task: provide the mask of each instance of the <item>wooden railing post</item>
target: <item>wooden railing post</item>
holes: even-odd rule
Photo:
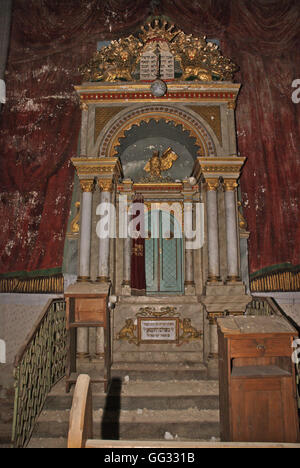
[[[72,406],[70,414],[68,441],[68,448],[85,448],[86,441],[93,438],[93,410],[92,401],[91,380],[89,376],[85,374],[81,374],[78,378],[75,387]]]

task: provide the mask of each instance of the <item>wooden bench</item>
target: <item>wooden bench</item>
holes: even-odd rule
[[[254,443],[232,442],[209,442],[187,441],[182,442],[178,441],[144,441],[110,440],[103,440],[93,439],[93,410],[92,399],[91,380],[88,375],[82,374],[78,378],[75,387],[72,406],[70,414],[68,440],[68,448],[107,448],[111,449],[124,448],[145,448],[172,449],[225,448],[300,448],[300,444],[276,443]]]

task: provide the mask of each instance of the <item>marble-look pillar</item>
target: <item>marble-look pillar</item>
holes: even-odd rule
[[[79,270],[79,274],[78,281],[90,281],[90,263],[91,235],[92,213],[92,201],[94,186],[94,180],[80,180],[80,184],[82,192],[81,212],[82,212],[81,220],[80,239],[80,251]]]
[[[124,238],[123,245],[123,281],[122,286],[126,287],[130,287],[131,283],[131,238],[129,237],[125,239]]]
[[[218,214],[218,210],[217,191],[219,184],[219,179],[207,179],[206,183],[207,193],[207,223],[208,245],[208,281],[213,282],[219,281],[220,277],[219,253]]]
[[[99,357],[103,356],[104,354],[104,330],[102,327],[98,327],[97,329],[96,327],[96,356]]]
[[[238,258],[239,254],[238,245],[237,217],[236,195],[235,190],[238,185],[235,179],[224,179],[225,201],[226,225],[226,231],[227,261],[227,281],[239,281],[239,262]]]
[[[185,294],[190,295],[195,294],[194,271],[194,250],[185,248],[185,279],[184,283],[185,289]],[[193,205],[190,200],[189,203],[185,203],[185,215],[184,219],[185,223],[185,227],[186,232],[192,232],[193,228]]]
[[[86,358],[89,354],[89,328],[85,327],[78,327],[77,330],[77,340],[76,338],[77,346],[77,357],[80,358]]]
[[[110,281],[110,236],[108,232],[106,236],[100,236],[98,232],[99,240],[99,257],[98,274],[97,281],[107,283]],[[98,182],[101,192],[100,204],[105,204],[108,208],[110,205],[112,200],[112,196],[113,182],[111,179],[99,179]],[[112,214],[108,212],[108,218]],[[109,218],[109,226],[111,220]]]

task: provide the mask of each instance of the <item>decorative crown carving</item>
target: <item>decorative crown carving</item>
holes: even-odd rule
[[[158,40],[156,39],[165,40],[171,42],[174,38],[180,31],[172,24],[171,26],[166,20],[162,21],[157,18],[153,21],[155,22],[150,22],[145,25],[141,27],[141,32],[139,35],[140,40],[142,40],[144,44],[152,40]]]

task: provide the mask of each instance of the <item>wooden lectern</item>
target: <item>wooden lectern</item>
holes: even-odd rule
[[[237,442],[299,442],[299,424],[297,407],[296,392],[295,365],[292,360],[293,347],[292,343],[298,333],[283,317],[273,316],[241,316],[218,319],[219,359],[220,405],[221,440]]]
[[[68,348],[66,376],[66,391],[69,392],[71,385],[76,383],[78,375],[76,368],[76,329],[88,327],[102,327],[104,330],[104,371],[103,376],[99,375],[99,378],[92,378],[90,382],[97,383],[104,383],[104,390],[107,392],[110,376],[111,359],[110,332],[110,317],[108,305],[108,301],[110,290],[110,286],[106,284],[87,283],[77,283],[69,287],[65,294],[66,304],[66,315],[68,338]]]

